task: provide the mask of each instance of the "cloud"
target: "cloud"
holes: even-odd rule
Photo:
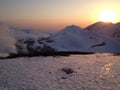
[[[0,57],[4,57],[9,55],[9,53],[16,53],[16,49],[15,45],[16,41],[12,34],[9,26],[4,24],[1,24],[0,22]]]

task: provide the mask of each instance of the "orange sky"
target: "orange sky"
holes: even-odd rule
[[[68,25],[74,24],[80,26],[80,27],[84,27],[88,26],[88,25],[96,22],[99,21],[100,13],[101,12],[106,9],[111,9],[117,12],[117,16],[119,16],[120,16],[120,12],[119,5],[120,1],[118,0],[1,0],[0,3],[0,20],[1,22],[10,23],[10,24],[20,28],[29,28],[36,29],[49,32],[56,31],[61,29]],[[118,17],[116,21],[117,22],[119,22],[119,17]]]

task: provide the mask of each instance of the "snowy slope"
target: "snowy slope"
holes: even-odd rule
[[[120,38],[120,23],[118,23],[114,24],[109,22],[107,23],[102,22],[98,22],[96,23],[91,25],[83,29],[86,30],[87,30],[99,33],[103,35],[115,38]]]
[[[54,41],[47,44],[49,45],[53,48],[55,48],[55,50],[60,51],[73,51],[88,52],[120,52],[120,46],[119,48],[120,43],[119,43],[112,39],[106,38],[96,33],[89,31],[82,30],[80,27],[72,25],[73,26],[69,26],[64,29],[61,31],[55,34],[53,34],[50,38]]]
[[[0,23],[0,57],[5,57],[10,55],[8,54],[18,54],[22,55],[40,53],[47,52],[61,51],[80,52],[103,52],[116,53],[120,53],[120,42],[111,36],[112,34],[113,36],[113,31],[115,34],[116,39],[117,38],[119,37],[119,33],[115,33],[116,32],[113,30],[119,31],[119,27],[120,25],[119,23],[114,25],[115,24],[109,23],[107,24],[99,22],[99,23],[94,24],[84,30],[79,27],[74,25],[70,26],[68,26],[62,30],[54,34],[50,35],[43,33],[39,31],[31,30],[27,29],[21,30],[15,28],[11,26],[6,24]],[[110,27],[111,31],[109,33],[109,29]]]

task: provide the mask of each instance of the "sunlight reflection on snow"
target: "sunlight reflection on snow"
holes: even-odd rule
[[[103,76],[107,77],[108,78],[113,77],[111,69],[111,66],[114,64],[110,63],[108,63],[104,65],[101,69],[103,72]]]

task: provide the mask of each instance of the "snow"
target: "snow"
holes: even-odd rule
[[[120,23],[118,23],[114,24],[110,22],[106,23],[102,22],[99,22],[95,23],[83,29],[86,30],[96,32],[105,36],[111,37],[115,39],[118,38],[120,38]]]
[[[109,23],[98,22],[84,29],[80,28],[79,26],[73,25],[65,27],[64,29],[58,32],[51,35],[34,30],[28,29],[22,29],[24,30],[17,29],[9,25],[2,23],[0,23],[0,57],[6,57],[10,55],[11,54],[23,54],[21,55],[28,54],[41,53],[48,50],[48,49],[52,51],[56,51],[65,52],[63,51],[72,52],[93,52],[98,53],[96,52],[111,53],[120,53],[119,31],[120,23],[115,24]],[[47,46],[48,48],[46,48]]]
[[[18,30],[14,29],[12,31],[16,40],[17,40],[17,46],[23,49],[18,49],[19,52],[23,54],[29,54],[33,52],[33,51],[37,52],[39,51],[38,48],[42,48],[44,46],[41,44],[39,44],[38,40],[39,42],[39,39],[48,37],[50,35],[36,30],[25,29],[21,30],[17,29]],[[28,48],[29,46],[30,50],[33,50],[31,51],[29,51]],[[30,45],[29,42],[32,42]]]
[[[25,57],[12,59],[0,60],[0,90],[120,90],[120,71],[119,73],[120,67],[120,57],[118,56],[114,56],[110,54],[102,54],[96,53],[98,54],[84,55],[74,55],[66,57],[40,57],[35,57],[29,58]],[[64,67],[73,69],[74,72],[70,74],[67,74],[60,69],[62,68],[66,68]]]
[[[82,55],[74,55],[63,57],[64,56],[35,57],[29,58],[31,57],[23,57],[11,59],[0,59],[0,90],[120,90],[120,71],[119,73],[120,65],[120,59],[119,55],[107,54],[110,53],[120,53],[120,49],[119,34],[119,23],[114,25],[110,23],[105,26],[104,25],[106,24],[101,23],[97,23],[89,28],[89,30],[84,30],[79,27],[74,25],[70,26],[68,26],[59,32],[56,33],[49,36],[48,34],[42,33],[41,32],[27,29],[21,30],[17,29],[6,24],[0,23],[0,57],[5,57],[9,56],[10,53],[14,54],[18,53],[18,50],[17,45],[23,54],[32,52],[33,50],[39,51],[39,49],[45,45],[54,49],[57,51],[61,51],[82,52],[97,52],[96,54]],[[73,71],[69,74],[65,73],[65,69],[69,71],[70,68]],[[115,38],[110,36],[114,34],[113,33],[115,34]],[[109,52],[107,53],[97,53],[99,52]],[[111,31],[108,33],[109,27]],[[114,31],[116,28],[118,32]]]
[[[52,43],[49,43],[47,44],[56,50],[59,51],[70,51],[85,52],[103,52],[116,53],[120,52],[120,44],[119,42],[114,40],[114,39],[103,36],[97,33],[85,30],[83,30],[79,27],[74,25],[70,26],[69,26],[59,32],[55,33],[56,34],[51,35],[50,39],[54,40],[53,41]],[[104,45],[93,47],[92,46],[101,44],[104,43],[106,44]]]

